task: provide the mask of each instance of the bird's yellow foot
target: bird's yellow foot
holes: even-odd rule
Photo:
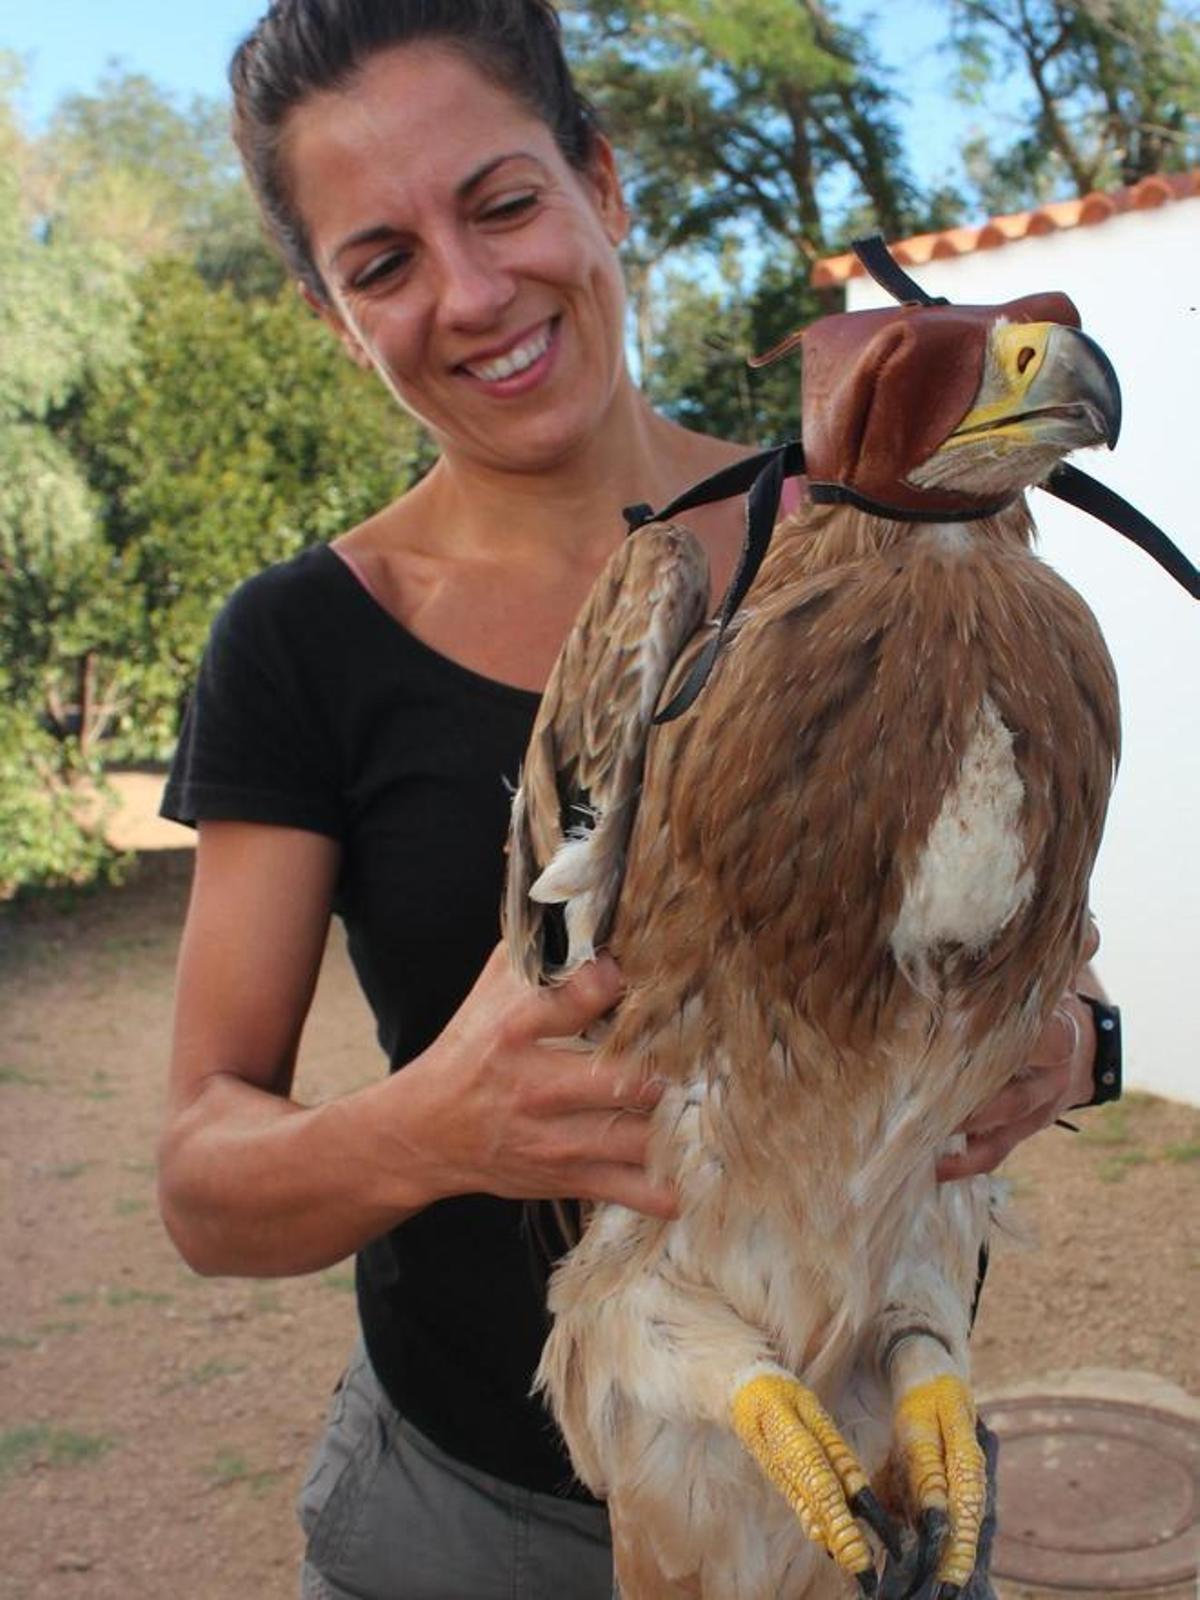
[[[923,1583],[935,1561],[940,1595],[949,1600],[967,1582],[975,1568],[986,1499],[986,1460],[977,1438],[975,1407],[968,1386],[956,1377],[944,1375],[910,1388],[896,1407],[894,1435],[906,1474],[910,1496],[920,1521],[923,1550],[917,1578]]]
[[[734,1394],[731,1406],[733,1426],[742,1443],[793,1508],[810,1540],[822,1545],[838,1565],[857,1580],[863,1594],[874,1595],[876,1584],[873,1557],[855,1516],[869,1523],[892,1553],[898,1553],[898,1537],[872,1491],[864,1471],[816,1396],[796,1380],[782,1374],[766,1373],[746,1381]]]

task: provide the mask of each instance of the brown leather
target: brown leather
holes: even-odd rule
[[[772,357],[799,343],[802,355],[802,436],[810,484],[837,484],[876,504],[912,511],[951,511],[971,506],[971,498],[958,491],[920,489],[907,482],[910,471],[933,454],[969,411],[980,387],[988,329],[1001,317],[1013,322],[1053,322],[1079,328],[1080,316],[1068,296],[1050,291],[991,306],[909,305],[830,315],[782,343]]]

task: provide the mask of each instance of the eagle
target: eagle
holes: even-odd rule
[[[1065,295],[1050,292],[984,308],[932,302],[915,290],[899,306],[822,318],[770,355],[801,348],[804,496],[718,623],[708,620],[708,572],[701,544],[671,517],[643,520],[605,567],[563,647],[540,708],[513,803],[503,924],[512,964],[533,984],[560,981],[604,946],[617,958],[627,989],[597,1040],[600,1050],[636,1056],[667,1087],[654,1114],[652,1167],[680,1196],[673,1221],[598,1204],[549,1284],[552,1325],[538,1375],[582,1481],[609,1503],[621,1600],[797,1600],[875,1592],[885,1547],[911,1592],[956,1596],[979,1570],[988,1473],[969,1377],[968,1336],[994,1201],[990,1178],[939,1185],[933,1169],[964,1120],[1017,1073],[1086,951],[1089,884],[1119,753],[1118,687],[1099,627],[1081,597],[1034,554],[1026,488],[1050,480],[1069,451],[1116,442],[1122,404],[1114,370]]]

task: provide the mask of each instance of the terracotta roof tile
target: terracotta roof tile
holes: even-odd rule
[[[1093,192],[1079,199],[1050,202],[1029,211],[991,218],[978,226],[950,228],[889,243],[896,260],[907,266],[920,266],[934,259],[946,259],[1069,228],[1098,224],[1126,211],[1152,209],[1174,200],[1200,196],[1200,167],[1184,173],[1148,176],[1134,185],[1107,192]],[[813,268],[812,283],[817,288],[842,285],[850,278],[864,275],[856,256],[849,253],[819,260]]]

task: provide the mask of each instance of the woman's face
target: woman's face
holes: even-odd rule
[[[357,360],[374,365],[402,405],[423,421],[444,447],[506,470],[538,470],[554,465],[594,434],[625,378],[622,281],[615,247],[625,233],[626,218],[608,147],[601,144],[592,172],[580,174],[565,161],[548,126],[451,48],[420,43],[374,57],[346,91],[319,95],[299,106],[287,120],[284,151],[296,203],[333,305],[322,310]]]

